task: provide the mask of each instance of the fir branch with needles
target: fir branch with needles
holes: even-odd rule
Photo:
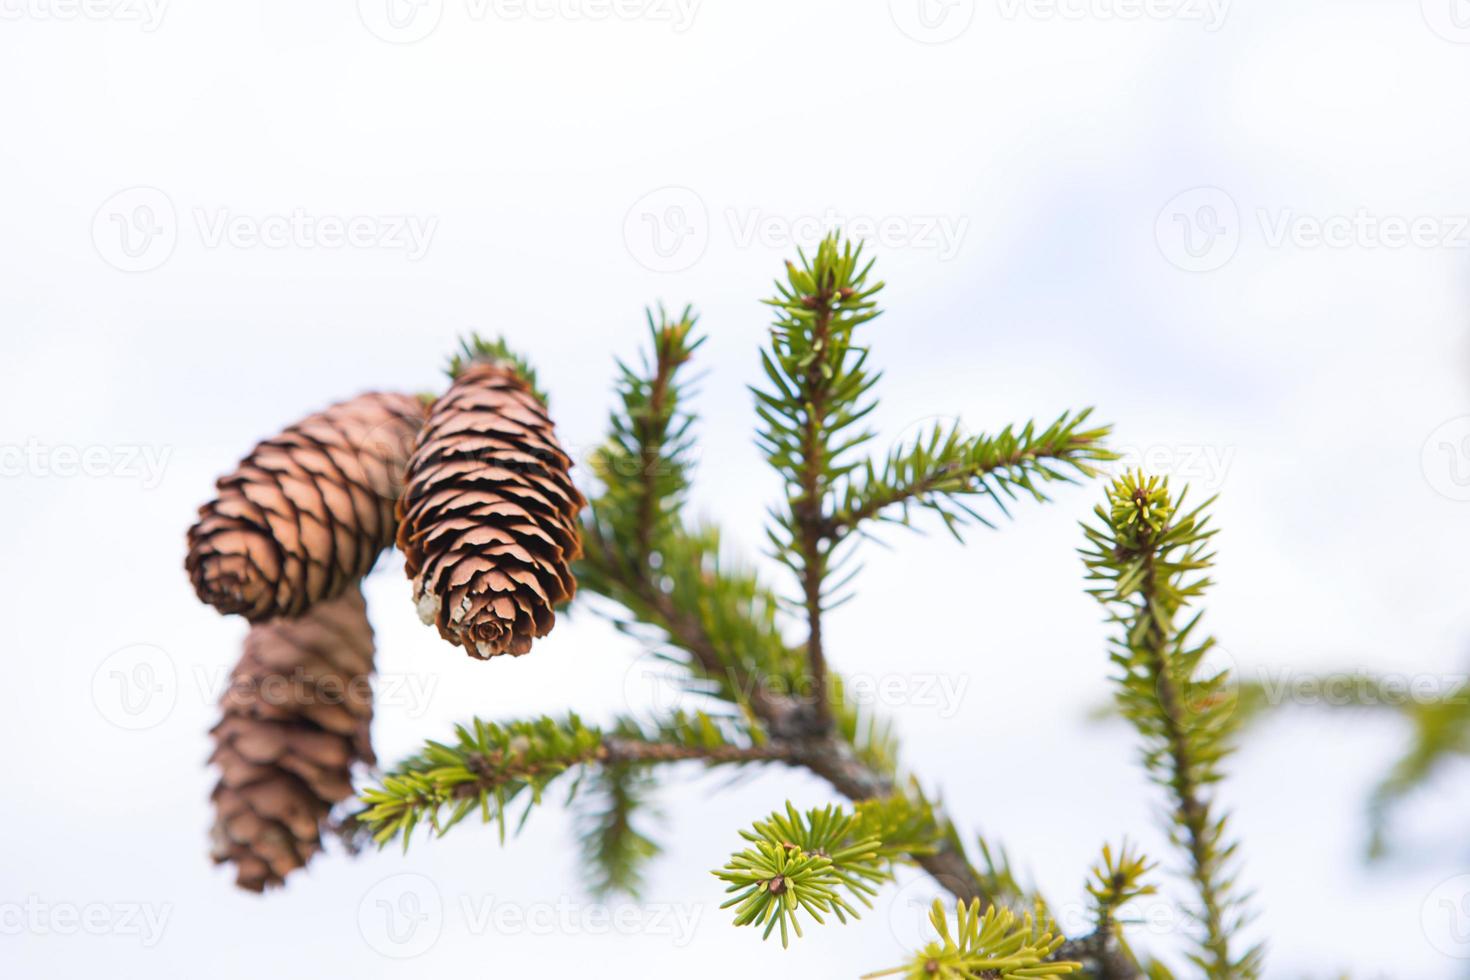
[[[1139,964],[1126,945],[1122,907],[1148,891],[1146,860],[1129,846],[1105,850],[1086,885],[1094,913],[1092,931],[1065,937],[998,842],[966,835],[925,774],[911,771],[894,723],[853,697],[823,623],[849,591],[865,532],[883,523],[909,524],[927,510],[956,536],[973,521],[993,528],[1019,498],[1045,503],[1052,492],[1093,477],[1109,459],[1108,430],[1083,409],[970,437],[959,423],[940,426],[885,453],[871,454],[879,380],[868,342],[882,287],[861,248],[834,235],[790,264],[768,304],[776,319],[760,355],[764,379],[756,389],[757,443],[783,488],[766,529],[780,572],[796,582],[787,595],[735,552],[718,522],[687,514],[698,444],[692,371],[704,339],[693,311],[649,311],[643,356],[619,362],[607,439],[592,456],[590,504],[581,516],[578,598],[669,665],[697,709],[590,724],[573,715],[494,722],[476,719],[403,761],[366,792],[356,821],[381,843],[408,842],[418,828],[442,836],[474,814],[506,835],[554,790],[571,805],[589,884],[594,891],[636,893],[673,823],[653,803],[670,766],[745,774],[776,764],[817,776],[829,798],[802,809],[789,801],[742,832],[743,842],[713,874],[726,885],[732,920],[788,943],[815,924],[849,923],[873,905],[900,865],[920,869],[956,899],[931,911],[934,939],[884,976],[1042,979],[1080,973],[1090,980],[1169,976],[1162,964]],[[1214,794],[1232,734],[1226,679],[1201,670],[1208,645],[1184,611],[1204,593],[1208,534],[1201,511],[1184,511],[1163,483],[1131,477],[1114,485],[1084,554],[1096,595],[1111,611],[1121,710],[1144,736],[1144,765],[1171,794],[1173,830],[1205,909],[1203,933],[1191,960],[1206,978],[1249,978],[1259,973],[1260,951],[1236,952],[1245,917],[1233,883],[1235,852]],[[471,339],[456,362],[515,357],[502,343]],[[993,784],[980,751],[972,778]],[[530,515],[541,503],[531,500],[505,509]],[[521,377],[534,378],[524,361],[512,361]]]
[[[1051,958],[1064,941],[1042,911],[1020,915],[995,906],[982,910],[979,902],[956,902],[954,928],[950,927],[950,917],[943,903],[936,899],[929,918],[938,938],[917,952],[906,965],[865,975],[864,980],[900,975],[908,980],[1055,980],[1081,970],[1081,963]]]
[[[826,507],[834,482],[859,464],[851,456],[874,436],[863,420],[878,404],[870,393],[880,376],[866,367],[869,349],[855,341],[856,329],[881,313],[874,298],[884,284],[867,282],[872,262],[862,262],[862,247],[825,237],[810,259],[802,253],[799,264],[787,262],[786,282],[777,281],[777,295],[765,302],[778,312],[768,348],[761,350],[762,364],[769,386],[751,388],[757,400],[756,410],[764,425],[758,436],[762,451],[785,483],[787,498],[768,530],[776,557],[797,575],[808,632],[806,644],[819,731],[831,726],[831,712],[826,693],[827,669],[821,619],[833,596],[829,583],[831,549],[826,534]]]
[[[1201,908],[1199,948],[1192,958],[1211,980],[1246,980],[1259,975],[1262,950],[1256,945],[1236,954],[1232,940],[1248,921],[1234,878],[1236,850],[1215,796],[1236,729],[1228,673],[1203,670],[1202,663],[1214,639],[1196,639],[1201,614],[1184,615],[1210,584],[1207,573],[1213,563],[1206,510],[1210,500],[1191,510],[1184,509],[1185,494],[1173,495],[1165,479],[1138,473],[1116,479],[1107,491],[1107,504],[1096,507],[1096,525],[1083,525],[1088,545],[1081,551],[1095,598],[1104,605],[1118,633],[1111,641],[1111,660],[1119,671],[1116,694],[1120,710],[1142,736],[1144,767],[1170,795],[1171,836],[1185,852],[1188,873]]]

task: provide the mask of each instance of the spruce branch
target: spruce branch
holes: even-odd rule
[[[1055,954],[1057,958],[1081,961],[1088,975],[1099,980],[1129,980],[1139,976],[1140,967],[1124,938],[1118,915],[1121,908],[1132,900],[1157,892],[1154,886],[1142,880],[1153,867],[1125,841],[1116,855],[1109,844],[1104,846],[1101,863],[1093,866],[1087,888],[1092,899],[1095,922],[1094,931],[1087,936],[1064,943]],[[1163,967],[1156,967],[1146,974],[1155,980],[1161,980],[1166,975],[1158,972]]]
[[[871,909],[877,884],[890,878],[880,838],[860,833],[872,826],[832,805],[801,812],[788,802],[784,813],[776,812],[740,834],[754,846],[734,854],[727,865],[713,874],[729,883],[726,892],[734,895],[720,907],[735,909],[735,925],[766,926],[762,937],[767,939],[779,924],[783,947],[789,944],[790,932],[802,936],[800,911],[821,925],[829,913],[842,923],[860,916],[842,892]]]
[[[880,463],[865,462],[860,476],[845,480],[840,502],[824,527],[825,536],[837,544],[870,519],[910,526],[914,508],[933,510],[958,540],[961,528],[972,520],[994,529],[995,524],[969,504],[966,498],[988,498],[1003,515],[1009,517],[1008,500],[1015,501],[1019,490],[1040,503],[1049,500],[1042,487],[1049,482],[1075,483],[1078,477],[1097,476],[1096,464],[1117,458],[1102,445],[1110,426],[1084,427],[1092,411],[1086,408],[1078,413],[1065,413],[1041,431],[1032,421],[1017,430],[1009,426],[994,436],[964,434],[959,423],[935,426],[927,435],[918,436],[911,445],[895,447]]]
[[[661,845],[640,825],[639,814],[647,814],[651,821],[663,816],[653,809],[650,800],[656,781],[651,767],[625,763],[604,765],[591,774],[574,802],[577,814],[577,831],[591,891],[599,897],[615,893],[637,896],[644,885],[643,868],[662,851]]]
[[[1157,887],[1143,880],[1154,867],[1125,840],[1116,854],[1110,845],[1104,845],[1100,863],[1093,866],[1087,889],[1093,900],[1098,933],[1111,935],[1118,927],[1117,913],[1122,906],[1138,898],[1156,893]]]
[[[651,345],[636,369],[619,360],[617,390],[621,408],[611,414],[609,439],[593,457],[592,468],[604,488],[598,500],[600,526],[608,533],[617,553],[634,562],[653,561],[660,543],[675,525],[688,489],[693,449],[691,429],[695,418],[683,407],[691,395],[691,382],[680,375],[705,338],[695,334],[697,318],[687,306],[678,318],[670,319],[664,310],[646,311]]]
[[[746,717],[765,726],[774,737],[792,736],[810,728],[810,699],[806,696],[805,665],[800,653],[787,645],[778,624],[779,602],[750,569],[725,555],[717,527],[672,528],[661,541],[657,563],[641,566],[626,561],[599,520],[600,512],[595,503],[592,517],[584,527],[584,557],[577,566],[581,587],[615,601],[625,612],[610,613],[615,626],[689,671],[691,688],[736,705]]]
[[[705,339],[696,333],[697,319],[687,307],[677,319],[649,312],[649,346],[636,369],[619,361],[619,410],[612,414],[608,443],[594,456],[593,469],[602,486],[584,523],[584,557],[576,569],[581,586],[620,603],[632,615],[614,618],[619,628],[660,649],[667,658],[688,668],[700,690],[741,706],[748,717],[794,715],[789,695],[801,686],[802,662],[788,647],[777,626],[778,603],[751,572],[722,555],[718,529],[686,525],[681,516],[692,464],[693,413],[687,408],[691,384],[684,376],[691,358]]]
[[[781,760],[805,767],[857,804],[853,812],[866,821],[888,808],[880,837],[898,850],[887,857],[916,863],[959,899],[989,904],[1004,879],[972,866],[953,824],[899,772],[897,740],[881,718],[859,711],[843,698],[841,677],[827,669],[820,614],[833,603],[830,529],[839,490],[860,464],[851,457],[870,437],[856,427],[871,408],[869,391],[876,380],[863,366],[868,352],[852,341],[854,328],[878,314],[857,251],[833,238],[789,272],[771,304],[779,309],[771,350],[762,354],[771,389],[755,396],[764,426],[760,444],[787,484],[787,500],[770,531],[778,556],[798,575],[809,634],[804,648],[792,648],[781,635],[778,597],[755,575],[723,554],[717,528],[687,524],[680,512],[691,466],[688,455],[665,447],[684,444],[664,432],[687,433],[693,421],[680,378],[698,339],[686,333],[682,345],[668,343],[668,318],[652,325],[652,348],[635,371],[620,364],[622,401],[605,456],[595,468],[604,487],[585,523],[584,558],[576,571],[584,591],[601,594],[623,608],[613,616],[618,627],[688,670],[690,687],[736,706],[752,741],[781,754]],[[970,447],[987,483],[1003,496],[1022,486],[1035,497],[1042,483],[1089,474],[1089,461],[1108,458],[1099,443],[1105,430],[1084,428],[1086,413],[1065,417],[1047,430],[1010,430]],[[653,475],[676,476],[661,483],[645,468],[606,464],[626,459],[666,461]],[[947,473],[929,495],[951,490]],[[637,528],[656,528],[642,544]]]
[[[742,744],[726,736],[730,729],[700,722],[697,716],[660,730],[668,741],[650,741],[638,735],[606,734],[571,715],[564,719],[543,718],[503,723],[474,720],[471,724],[456,726],[454,743],[432,742],[384,776],[380,786],[365,790],[360,796],[367,808],[360,817],[380,846],[400,837],[406,850],[413,830],[421,824],[440,837],[477,809],[483,823],[495,822],[505,840],[508,807],[525,793],[527,800],[516,825],[519,830],[550,784],[569,772],[595,765],[657,764],[696,760],[712,765],[794,761],[793,752],[781,745]],[[633,730],[623,725],[618,732]]]
[[[854,342],[855,329],[880,314],[873,298],[884,286],[866,282],[873,262],[862,263],[861,245],[841,243],[835,233],[824,238],[811,258],[799,252],[800,264],[787,263],[785,283],[777,281],[777,295],[765,302],[777,311],[769,349],[762,349],[762,363],[770,388],[752,387],[764,426],[757,435],[761,448],[786,485],[787,500],[768,530],[777,558],[798,576],[808,629],[807,651],[820,731],[830,726],[830,707],[825,697],[827,668],[822,633],[822,613],[827,607],[831,550],[826,535],[826,503],[834,482],[856,466],[847,457],[873,437],[861,422],[877,404],[869,394],[879,375],[865,368],[869,349]]]
[[[1098,526],[1083,525],[1088,544],[1081,550],[1089,579],[1100,584],[1089,590],[1106,608],[1122,634],[1111,641],[1111,659],[1120,671],[1117,692],[1119,708],[1143,737],[1145,767],[1172,797],[1171,836],[1186,853],[1190,878],[1202,908],[1199,953],[1192,957],[1211,980],[1241,980],[1259,975],[1262,950],[1256,946],[1237,956],[1231,953],[1230,938],[1248,919],[1235,896],[1231,865],[1237,846],[1227,840],[1226,818],[1219,813],[1213,796],[1235,730],[1227,674],[1201,675],[1200,663],[1214,641],[1193,639],[1200,615],[1178,622],[1185,609],[1206,590],[1212,558],[1205,506],[1184,511],[1184,493],[1174,498],[1165,479],[1138,474],[1116,479],[1107,491],[1107,507],[1097,506]]]
[[[929,919],[938,936],[904,965],[866,975],[865,979],[901,975],[908,980],[1047,980],[1062,977],[1081,969],[1081,963],[1050,959],[1064,941],[1042,910],[1020,916],[1010,910],[992,906],[982,911],[979,901],[956,901],[954,930],[944,903],[936,899]]]
[[[576,569],[581,587],[615,601],[626,612],[613,615],[618,628],[653,646],[660,655],[688,669],[692,688],[736,705],[754,736],[790,745],[800,763],[854,802],[903,795],[898,772],[897,745],[890,728],[878,716],[855,710],[843,696],[840,676],[826,678],[833,722],[831,734],[822,734],[804,652],[787,644],[778,625],[779,599],[753,572],[722,554],[718,530],[711,526],[687,528],[676,508],[650,560],[629,560],[639,552],[629,518],[648,509],[629,503],[665,491],[649,479],[645,468],[598,465],[605,491],[594,500],[584,531],[584,557]],[[622,413],[615,418],[608,459],[663,459],[687,481],[688,456],[654,449],[671,444],[655,427],[639,426],[633,417],[653,400],[637,393],[666,389],[665,411],[645,415],[668,419],[669,430],[687,431],[694,421],[681,375],[700,339],[688,333],[681,346],[667,341],[668,321],[660,321],[638,373],[621,372]],[[946,833],[914,858],[946,887],[967,900],[987,893],[946,818],[934,817]]]

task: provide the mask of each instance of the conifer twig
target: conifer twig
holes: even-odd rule
[[[1226,838],[1226,818],[1218,813],[1210,788],[1221,779],[1219,763],[1228,754],[1236,725],[1227,674],[1202,672],[1200,663],[1214,641],[1192,641],[1199,614],[1179,626],[1177,618],[1211,584],[1206,574],[1213,562],[1204,504],[1190,511],[1183,510],[1184,493],[1174,498],[1166,480],[1139,474],[1116,479],[1107,492],[1108,506],[1096,508],[1099,526],[1083,525],[1089,543],[1082,555],[1091,579],[1101,584],[1090,590],[1120,627],[1121,636],[1112,641],[1112,660],[1121,670],[1117,697],[1121,709],[1145,739],[1145,764],[1172,798],[1172,834],[1187,854],[1189,876],[1202,908],[1198,963],[1211,980],[1245,980],[1258,975],[1262,953],[1258,946],[1232,957],[1229,939],[1246,920],[1227,868],[1236,849]]]

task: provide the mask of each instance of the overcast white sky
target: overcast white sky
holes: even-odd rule
[[[791,246],[831,221],[872,232],[889,313],[867,329],[885,378],[877,421],[887,439],[956,414],[977,430],[1093,404],[1119,444],[1220,496],[1219,579],[1207,620],[1240,669],[1285,677],[1336,665],[1452,679],[1470,662],[1465,535],[1470,509],[1470,349],[1468,345],[1470,8],[1460,0],[1019,0],[512,2],[465,0],[204,3],[197,0],[0,0],[0,365],[0,491],[10,517],[0,584],[6,603],[0,970],[6,977],[415,976],[458,969],[481,975],[852,976],[899,961],[929,886],[904,880],[860,926],[815,928],[789,952],[729,926],[712,869],[739,843],[735,831],[788,797],[809,806],[832,798],[814,779],[773,771],[722,793],[719,779],[681,773],[663,796],[669,846],[643,902],[605,914],[584,897],[566,815],[551,804],[504,850],[486,829],[354,861],[332,854],[265,900],[239,893],[206,859],[211,705],[246,627],[197,605],[181,568],[184,531],[215,478],[261,437],[324,403],[370,388],[431,390],[460,331],[503,331],[537,363],[567,443],[582,453],[603,433],[614,364],[641,342],[643,304],[696,302],[709,335],[698,509],[725,521],[732,543],[757,556],[764,508],[777,489],[750,440],[765,296]],[[959,548],[944,535],[889,535],[831,625],[831,658],[850,675],[901,684],[889,700],[913,766],[942,791],[961,826],[1002,840],[1071,919],[1100,844],[1128,833],[1167,858],[1128,732],[1083,721],[1107,691],[1104,631],[1073,551],[1100,486],[1087,486]],[[1398,857],[1363,867],[1364,798],[1406,736],[1392,722],[1300,712],[1265,725],[1234,762],[1228,789],[1275,976],[1442,978],[1466,975],[1470,795],[1447,779],[1405,809]],[[596,720],[644,693],[638,650],[592,615],[578,615],[519,662],[473,663],[416,622],[399,564],[388,559],[368,585],[385,685],[374,736],[388,762],[462,718],[577,709]],[[1171,910],[1159,905],[1139,944],[1168,948]]]

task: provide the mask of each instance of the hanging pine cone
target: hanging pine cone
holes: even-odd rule
[[[561,449],[544,405],[514,366],[503,361],[478,360],[459,368],[450,389],[433,405],[409,464],[399,510],[398,548],[404,553],[421,619],[437,624],[442,637],[480,658],[529,652],[533,638],[546,635],[554,624],[554,607],[570,599],[576,587],[569,563],[581,554],[578,513],[586,503],[569,478],[570,459]]]
[[[189,530],[186,566],[200,599],[225,613],[240,613],[252,622],[301,614],[313,603],[339,594],[369,571],[381,550],[392,543],[395,526],[393,506],[401,485],[403,468],[424,415],[423,402],[406,394],[371,393],[334,405],[295,424],[277,436],[260,443],[233,473],[217,481],[218,497],[200,509],[200,520]]]
[[[373,634],[360,590],[354,583],[336,598],[315,604],[302,618],[271,621],[251,628],[221,704],[224,716],[211,733],[216,744],[211,760],[222,773],[213,795],[217,819],[212,833],[214,861],[234,863],[239,887],[258,892],[281,883],[287,874],[305,864],[321,847],[321,826],[334,804],[352,795],[350,770],[355,761],[373,762],[369,731],[372,709]]]

